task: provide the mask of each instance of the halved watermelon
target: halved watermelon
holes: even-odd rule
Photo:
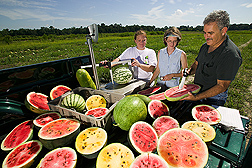
[[[198,105],[194,107],[193,107],[192,111],[192,115],[195,120],[197,121],[201,121],[209,123],[211,125],[213,125],[219,123],[221,120],[221,115],[219,111],[213,107],[208,105],[204,105],[204,104],[202,105]]]
[[[104,97],[100,95],[93,95],[89,97],[86,101],[86,106],[87,110],[89,110],[95,108],[101,107],[106,108],[107,104],[106,106],[106,101]]]
[[[177,86],[170,88],[169,89],[165,91],[165,96],[168,101],[177,101],[183,98],[188,96],[188,92],[194,93],[198,93],[199,92],[201,87],[199,85],[193,84],[186,84],[188,85],[184,85],[182,89],[178,89],[180,88]]]
[[[32,120],[27,120],[16,126],[5,138],[2,142],[1,145],[1,149],[4,151],[9,151],[21,144],[27,141],[32,139],[33,137],[33,124]]]
[[[152,100],[148,105],[148,111],[150,115],[153,119],[155,119],[159,117],[164,115],[168,115],[170,114],[168,106],[164,103],[159,100]]]
[[[85,115],[90,116],[92,116],[96,118],[101,118],[106,115],[109,111],[107,108],[99,107],[98,108],[94,108],[90,110],[88,110],[85,114]]]
[[[35,126],[36,129],[39,129],[49,122],[50,122],[57,119],[61,118],[61,115],[57,112],[47,112],[49,113],[45,113],[40,115],[33,120],[33,122]]]
[[[149,95],[153,94],[161,89],[161,86],[155,86],[151,87],[147,89],[137,92],[138,94],[145,95]]]
[[[30,110],[33,112],[40,114],[43,113],[50,111],[50,109],[48,105],[48,96],[44,94],[41,93],[31,92],[27,94],[25,101],[25,106]]]
[[[148,97],[152,100],[161,100],[161,101],[166,99],[165,94],[165,92],[161,92],[161,93],[151,95]]]
[[[177,120],[174,118],[170,116],[161,116],[154,120],[154,121],[152,125],[155,130],[157,133],[159,137],[165,132],[170,129],[175,128],[179,128],[179,124]]]
[[[63,85],[57,85],[59,86],[55,86],[50,92],[50,96],[51,100],[52,100],[60,96],[69,91],[71,91],[71,88],[68,87]]]

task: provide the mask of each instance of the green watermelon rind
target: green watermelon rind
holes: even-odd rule
[[[158,165],[157,163],[156,165],[161,167],[162,168],[170,168],[170,167],[166,161],[160,156],[154,153],[152,153],[146,152],[148,153],[143,153],[137,156],[133,162],[131,163],[130,168],[135,168],[136,166],[140,166],[138,165],[134,165],[138,162],[139,162],[143,161],[141,159],[143,158],[144,159],[143,163],[146,164],[142,166],[150,165],[152,163],[146,163],[147,158],[146,160],[145,157],[149,158],[148,159],[153,157],[159,160],[160,161]],[[161,163],[163,164],[160,164]]]
[[[121,84],[125,84],[131,81],[132,77],[132,73],[128,68],[124,67],[120,67],[116,69],[113,73],[113,79],[116,83]]]
[[[168,106],[166,104],[159,100],[151,100],[149,104],[148,105],[148,112],[151,117],[151,118],[156,119],[152,113],[150,109],[151,104],[157,102],[161,103],[166,106],[167,110],[168,110],[168,114],[166,115],[170,115],[170,111]],[[159,115],[159,117],[160,117],[160,116]]]
[[[60,119],[61,117],[61,115],[57,112],[47,112],[49,113],[44,113],[38,116],[33,120],[33,124],[35,125],[35,128],[39,130],[40,128],[44,126],[44,125],[39,124],[37,121],[37,119],[44,115],[46,115],[55,114],[59,116]]]
[[[71,94],[70,94],[63,98],[61,102],[61,106],[66,108],[69,109],[74,109],[79,112],[83,112],[84,108],[85,110],[86,104],[84,98],[78,94],[73,94],[75,93]]]
[[[148,97],[144,95],[138,94],[133,94],[125,96],[128,97],[134,96],[138,97],[143,100],[146,105],[148,105],[151,101],[152,100]]]
[[[70,147],[60,147],[55,149],[54,149],[48,152],[40,161],[36,168],[40,168],[40,166],[43,161],[43,159],[45,159],[48,155],[54,153],[52,152],[57,152],[57,150],[66,149],[70,152],[72,152],[72,155],[73,153],[76,159],[74,160],[70,160],[74,162],[75,162],[72,167],[68,167],[71,168],[75,168],[77,163],[77,154],[75,150]],[[51,167],[54,167],[54,165],[51,165]]]
[[[192,115],[192,117],[197,121],[201,121],[198,119],[197,118],[195,115],[197,111],[196,110],[197,107],[206,106],[216,111],[219,115],[219,120],[218,120],[215,122],[206,122],[209,123],[211,125],[213,125],[218,124],[221,120],[222,117],[220,112],[215,108],[212,106],[204,104],[199,104],[201,105],[197,105],[193,107],[191,111]]]
[[[10,136],[16,128],[17,128],[26,122],[31,122],[32,123],[32,127],[30,131],[29,136],[21,143],[19,144],[22,144],[26,142],[31,140],[33,137],[33,130],[34,124],[33,126],[32,120],[27,120],[17,125],[5,138],[2,142],[1,145],[1,150],[8,152],[14,149],[16,147],[10,148],[8,148],[4,147],[4,144],[8,136]]]
[[[135,151],[141,154],[142,153],[151,152],[155,152],[156,150],[156,148],[150,151],[142,151],[139,147],[135,145],[134,140],[132,139],[131,135],[134,130],[133,130],[136,125],[139,124],[144,124],[150,128],[153,132],[155,136],[156,140],[156,144],[158,140],[158,136],[154,128],[148,123],[144,121],[138,121],[134,123],[131,127],[128,134],[128,137],[130,145],[132,146]]]
[[[84,69],[78,69],[76,72],[76,76],[77,80],[79,83],[81,87],[85,87],[89,88],[96,89],[96,85],[88,72]]]
[[[71,144],[75,140],[77,136],[80,132],[80,122],[77,120],[75,119],[62,118],[58,119],[48,123],[41,128],[38,133],[39,140],[41,141],[44,147],[50,150],[60,147],[62,147]],[[61,137],[55,138],[44,138],[44,137],[40,135],[43,129],[49,125],[54,122],[57,122],[59,120],[72,120],[77,122],[75,123],[79,123],[78,124],[75,130],[70,133],[65,135]]]
[[[17,166],[18,167],[31,167],[34,162],[34,161],[37,157],[42,149],[43,146],[41,142],[37,140],[30,140],[26,142],[21,144],[16,147],[15,147],[12,151],[11,150],[5,158],[2,164],[2,166],[3,168],[5,167],[9,167],[7,166],[6,166],[5,161],[6,163],[9,156],[10,155],[15,151],[15,149],[19,148],[19,147],[28,143],[35,142],[37,142],[39,144],[40,148],[36,154],[34,154],[34,156],[30,158],[28,158],[30,159],[21,165]],[[29,163],[26,163],[27,162]]]
[[[179,87],[177,86],[170,88],[165,91],[164,94],[167,100],[170,101],[177,101],[182,99],[188,96],[190,94],[187,93],[179,97],[171,97],[167,96],[166,92],[170,91],[168,90],[172,90]],[[194,90],[195,91],[190,91],[191,93],[195,93],[194,94],[199,92],[201,88],[199,85],[195,84],[187,84],[189,85],[193,85],[198,86],[198,89]]]

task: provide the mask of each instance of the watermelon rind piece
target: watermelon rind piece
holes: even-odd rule
[[[38,168],[43,167],[46,165],[47,167],[58,168],[66,167],[69,168],[75,168],[77,163],[77,154],[75,150],[70,147],[64,147],[60,148],[57,148],[48,152],[40,161],[40,162],[37,167]]]
[[[48,96],[44,94],[41,93],[31,92],[27,94],[25,101],[25,106],[31,111],[35,113],[40,114],[45,113],[50,111],[50,109],[48,105]],[[34,96],[38,97],[39,100],[43,100],[39,102],[37,102],[33,100],[35,102],[33,103],[31,102],[32,98],[32,96]],[[42,108],[37,106],[36,107],[34,103],[39,103],[44,107]],[[43,101],[45,102],[42,102]]]
[[[68,95],[62,99],[61,104],[61,106],[66,108],[69,109],[73,109],[77,111],[78,112],[83,112],[83,111],[85,108],[86,103],[84,99],[81,95],[77,94],[70,94]]]
[[[148,123],[144,121],[137,121],[139,122],[135,122],[131,127],[128,134],[128,137],[130,144],[138,153],[153,152],[155,151],[157,146],[158,136],[156,132],[152,126]],[[135,141],[134,138],[139,138],[139,139]],[[146,129],[143,128],[146,127]],[[137,132],[137,133],[135,132],[136,130]]]
[[[87,128],[81,132],[80,132],[76,138],[75,145],[76,150],[83,156],[86,158],[91,159],[93,159],[97,157],[100,151],[107,143],[107,137],[108,139],[107,133],[103,128],[95,127],[90,127],[88,128]]]
[[[38,155],[42,149],[42,145],[43,146],[41,142],[37,140],[32,140],[21,144],[13,149],[5,158],[2,164],[2,168],[11,168],[9,167],[16,168],[27,168],[31,167],[34,162],[35,159]],[[28,159],[24,162],[24,160],[23,159]],[[22,161],[23,163],[21,163]]]
[[[133,153],[130,148],[120,143],[111,143],[103,148],[98,155],[96,162],[96,168],[115,167],[113,168],[125,167],[125,168],[129,167],[135,158]]]
[[[67,92],[72,90],[72,89],[64,85],[59,85],[55,86],[52,90],[51,88],[50,95],[51,100],[53,100],[58,97],[59,97]],[[56,93],[58,91],[57,95],[55,95],[55,91]]]
[[[155,119],[161,116],[165,116],[163,115],[167,116],[170,115],[169,107],[166,104],[159,100],[151,100],[151,101],[148,105],[148,112],[151,117],[151,118]]]
[[[44,113],[38,116],[33,120],[33,124],[34,124],[36,129],[38,130],[42,127],[49,122],[50,122],[57,119],[61,118],[61,115],[57,112],[47,112],[49,113]],[[38,120],[42,120],[42,122],[43,122],[45,123],[40,123],[41,121]]]
[[[199,121],[188,121],[184,123],[181,127],[182,128],[188,129],[194,132],[200,136],[205,142],[209,142],[213,140],[214,140],[215,136],[216,136],[216,132],[214,128],[209,124],[205,122]]]
[[[130,168],[146,167],[161,168],[170,168],[170,167],[166,161],[160,156],[156,154],[152,153],[142,153],[141,155],[137,156],[133,162],[131,163]],[[153,166],[150,166],[151,165]]]
[[[192,113],[192,117],[197,121],[201,121],[209,123],[210,125],[214,125],[219,123],[221,120],[221,115],[219,111],[215,108],[212,106],[204,104],[200,104],[202,105],[197,105],[193,107],[191,113]],[[202,117],[197,116],[197,109],[200,108],[204,108],[205,106],[206,108],[202,110],[205,110],[203,111],[202,111],[200,115]],[[209,109],[210,111],[206,111],[207,108],[207,110]]]
[[[103,96],[99,95],[93,95],[89,97],[88,98],[86,101],[86,109],[88,110],[92,110],[90,109],[101,107],[106,108],[107,104],[105,103],[107,103],[105,98]]]
[[[159,137],[165,132],[170,129],[175,128],[179,128],[180,126],[179,127],[179,122],[174,118],[170,116],[161,116],[157,118],[156,118],[152,124],[153,127],[157,133]]]
[[[38,135],[40,141],[42,142],[43,146],[50,150],[60,147],[62,147],[70,144],[73,143],[80,131],[80,123],[79,121],[75,119],[66,118],[62,118],[50,122],[45,125],[39,130]]]
[[[188,92],[194,93],[194,94],[199,92],[201,88],[199,85],[195,84],[186,84],[188,85],[184,85],[182,89],[178,89],[180,88],[177,86],[167,89],[164,94],[165,94],[166,99],[169,101],[177,101],[182,99],[188,96],[189,95]],[[193,90],[190,89],[193,88]],[[181,96],[178,96],[179,95]]]
[[[166,92],[160,92],[162,93],[153,94],[148,97],[152,100],[160,100],[161,101],[166,100],[165,93]]]
[[[153,94],[157,92],[161,89],[161,86],[154,86],[147,89],[143,90],[137,92],[137,94],[146,95],[147,96]]]
[[[124,67],[120,67],[116,69],[113,73],[113,78],[114,82],[118,83],[119,84],[125,84],[131,81],[133,76],[131,71],[128,68]]]
[[[186,168],[190,167],[195,168],[202,168],[207,164],[209,155],[208,148],[205,142],[201,139],[199,135],[190,130],[182,128],[174,128],[167,131],[163,134],[161,136],[158,140],[157,150],[158,154],[159,155],[164,158],[171,168]]]
[[[33,128],[34,126],[32,120],[29,120],[25,121],[16,126],[5,138],[2,142],[1,144],[1,148],[2,150],[7,152],[11,151],[11,150],[19,145],[28,141],[32,139],[33,137]],[[25,132],[21,131],[23,130],[27,130]]]

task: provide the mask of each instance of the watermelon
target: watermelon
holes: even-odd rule
[[[203,140],[203,141],[208,142],[212,141],[215,137],[216,135],[215,129],[209,124],[205,122],[199,121],[188,121],[184,123],[181,127],[182,128],[188,129],[194,132],[200,136]]]
[[[1,148],[3,151],[7,151],[7,152],[11,150],[21,144],[32,139],[33,137],[33,124],[32,120],[29,120],[25,121],[16,126],[5,138],[2,142],[1,144]]]
[[[166,92],[162,92],[160,93],[151,95],[148,97],[152,100],[161,100],[161,101],[166,99],[165,94],[164,93]]]
[[[55,99],[55,98],[59,97],[65,93],[72,90],[71,89],[71,88],[68,87],[63,85],[57,85],[59,86],[55,86],[50,92],[50,96],[51,100]]]
[[[34,124],[36,129],[39,129],[49,122],[50,122],[57,119],[61,118],[61,115],[57,112],[47,112],[49,113],[45,113],[40,115],[33,120],[33,124]]]
[[[168,164],[163,158],[156,154],[152,153],[143,153],[137,157],[132,163],[130,166],[130,168],[139,168],[143,167],[144,168],[144,167],[155,168],[170,168]]]
[[[107,141],[107,133],[103,128],[95,127],[90,127],[88,128],[87,128],[80,133],[78,135],[75,142],[75,147],[78,152],[83,156],[89,159],[93,159],[97,157],[101,149],[106,145]]]
[[[89,97],[86,101],[86,106],[87,110],[92,110],[90,109],[101,107],[106,108],[106,101],[104,97],[100,95],[93,95]]]
[[[158,136],[156,132],[152,126],[146,122],[142,121],[137,121],[139,122],[135,122],[131,127],[129,131],[129,137],[130,143],[133,147],[138,153],[150,152],[154,152],[155,151],[157,146]]]
[[[145,120],[147,116],[147,109],[145,103],[139,97],[131,96],[129,97],[125,97],[118,102],[115,107],[113,111],[113,116],[117,126],[118,126],[123,130],[128,131],[133,124],[137,121],[141,120]]]
[[[27,94],[25,101],[25,106],[31,111],[35,113],[41,114],[50,111],[50,109],[48,105],[48,96],[45,95],[41,93],[31,92]]]
[[[197,134],[190,130],[181,128],[174,128],[167,131],[163,134],[161,136],[158,141],[157,150],[159,155],[165,159],[168,164],[172,167],[176,167],[185,168],[189,167],[192,168],[201,168],[205,166],[208,160],[208,149],[206,144]]]
[[[75,168],[77,163],[77,155],[75,150],[69,147],[64,147],[60,148],[57,148],[47,153],[41,160],[38,166],[36,167],[39,168]]]
[[[165,92],[165,96],[168,101],[177,101],[183,98],[188,96],[188,92],[194,93],[198,93],[199,92],[201,87],[199,85],[193,84],[186,84],[188,85],[184,85],[182,89],[179,89],[178,86],[173,87],[166,90]]]
[[[5,158],[2,164],[2,168],[23,168],[27,168],[31,167],[33,163],[35,158],[37,157],[40,152],[42,148],[42,146],[41,142],[36,140],[31,140],[33,141],[28,141],[25,143],[21,144],[12,150]]]
[[[138,94],[145,95],[149,95],[153,94],[161,89],[161,86],[155,86],[151,87],[147,89],[137,92]]]
[[[204,105],[204,104],[202,105],[198,105],[194,107],[193,107],[192,111],[192,115],[195,120],[197,121],[201,121],[209,123],[211,125],[213,125],[219,123],[221,120],[221,115],[219,111],[213,107],[208,105]]]
[[[138,94],[133,94],[125,96],[127,97],[134,96],[138,97],[143,100],[146,105],[148,105],[151,100],[150,98],[144,95]]]
[[[96,118],[101,118],[106,115],[109,111],[107,108],[99,107],[98,108],[94,108],[90,110],[88,110],[85,114],[85,115],[90,116],[92,116]]]
[[[84,98],[78,94],[70,94],[63,98],[62,103],[61,101],[61,106],[69,109],[74,109],[79,112],[83,112],[83,111],[85,108],[85,103],[86,105]]]
[[[39,139],[46,148],[50,150],[70,144],[74,141],[77,135],[79,134],[80,130],[80,123],[78,120],[72,119],[61,118],[50,122],[45,125],[39,130],[38,135]]]
[[[132,77],[132,73],[128,68],[124,67],[120,67],[116,69],[113,73],[113,79],[116,83],[121,84],[125,84],[131,81]]]
[[[168,106],[164,103],[159,100],[152,100],[148,105],[148,111],[150,116],[154,119],[155,119],[159,117],[164,115],[168,115],[170,114]]]
[[[163,116],[156,118],[152,124],[153,127],[157,133],[159,137],[165,132],[170,129],[175,128],[179,128],[179,124],[177,120],[174,118],[170,116]]]
[[[103,148],[100,152],[97,158],[96,163],[96,168],[109,168],[109,167],[113,168],[117,168],[121,167],[125,168],[129,168],[131,164],[135,158],[133,152],[126,146],[120,143],[111,143]]]
[[[96,89],[96,86],[89,73],[84,69],[78,69],[76,73],[76,76],[77,80],[79,83],[81,87],[85,87],[89,88]]]

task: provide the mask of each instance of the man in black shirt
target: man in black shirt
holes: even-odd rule
[[[227,97],[227,91],[230,84],[234,79],[237,72],[242,62],[242,58],[239,50],[237,46],[231,41],[226,33],[230,24],[229,15],[226,11],[218,10],[220,11],[214,11],[207,16],[203,21],[204,27],[204,35],[206,42],[201,46],[200,51],[195,61],[189,69],[188,72],[190,74],[195,74],[194,83],[201,86],[201,90],[198,94],[194,95],[190,93],[188,97],[187,97],[182,100],[188,100],[195,101],[200,100],[205,103],[212,105],[213,104],[221,106],[225,104]]]

